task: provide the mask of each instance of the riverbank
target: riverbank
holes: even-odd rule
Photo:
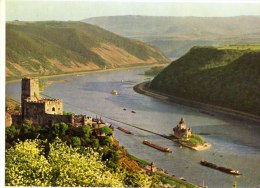
[[[192,149],[196,151],[202,151],[207,150],[211,148],[211,144],[209,143],[204,143],[200,145],[192,146],[182,141],[177,141],[178,143],[185,147]]]
[[[133,66],[123,67],[108,69],[99,69],[86,71],[80,72],[67,73],[59,74],[49,75],[39,76],[34,76],[37,77],[40,79],[54,78],[59,77],[68,76],[79,75],[90,74],[106,72],[114,71],[125,70],[129,70],[143,68],[154,66],[165,65],[163,64],[146,64],[144,65],[139,65]],[[13,80],[6,80],[6,83],[13,83],[21,81],[21,79],[17,79]]]
[[[172,102],[196,108],[202,113],[207,114],[211,116],[219,115],[223,117],[227,117],[240,120],[243,121],[250,121],[254,123],[260,123],[260,118],[259,116],[243,112],[230,109],[219,106],[212,105],[186,99],[174,96],[169,95],[164,93],[153,90],[149,88],[149,81],[135,85],[133,89],[138,93],[153,97],[162,100],[166,102]]]

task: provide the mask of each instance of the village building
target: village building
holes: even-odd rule
[[[183,118],[180,119],[182,120],[180,120],[178,125],[177,126],[173,128],[174,134],[175,137],[179,139],[182,138],[189,138],[192,134],[191,128],[187,128],[186,125],[186,124]]]

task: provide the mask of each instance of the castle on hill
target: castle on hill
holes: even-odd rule
[[[179,139],[182,138],[189,138],[192,134],[191,128],[187,128],[186,125],[185,121],[184,121],[183,117],[182,117],[177,126],[173,128],[174,134],[175,137]]]
[[[11,115],[11,124],[14,123],[18,124],[22,123],[25,119],[31,120],[33,124],[38,125],[45,125],[50,126],[56,123],[63,122],[70,125],[75,126],[81,126],[87,124],[92,124],[92,118],[85,115],[66,114],[65,116],[63,113],[63,101],[60,99],[54,99],[42,98],[39,93],[39,79],[37,78],[26,77],[22,79],[21,96],[21,113]]]

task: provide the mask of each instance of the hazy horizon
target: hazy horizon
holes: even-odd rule
[[[247,3],[243,2],[235,3],[234,1],[228,2],[222,2],[218,3],[214,1],[202,2],[195,2],[157,1],[135,1],[131,2],[127,1],[115,1],[111,0],[107,1],[66,1],[62,0],[48,1],[36,0],[38,1],[18,0],[8,0],[6,3],[6,21],[12,21],[16,20],[23,21],[80,21],[88,18],[110,16],[143,16],[166,17],[226,17],[249,16],[260,16],[260,1]]]

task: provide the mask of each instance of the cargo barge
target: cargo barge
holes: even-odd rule
[[[132,134],[133,136],[133,133],[132,132],[127,130],[120,127],[116,128],[127,134]]]
[[[143,144],[144,144],[156,149],[160,151],[165,152],[172,153],[172,152],[169,148],[165,147],[162,147],[154,144],[149,141],[145,140],[144,139]]]
[[[236,170],[223,167],[220,166],[220,167],[215,164],[205,161],[200,161],[200,163],[201,165],[209,167],[220,171],[223,172],[234,175],[243,175],[239,172],[241,171]]]

